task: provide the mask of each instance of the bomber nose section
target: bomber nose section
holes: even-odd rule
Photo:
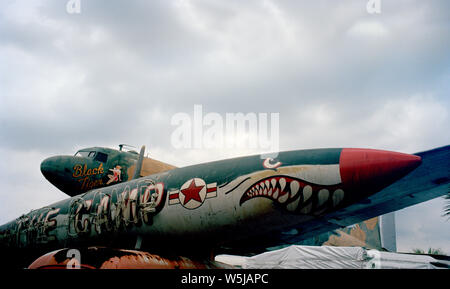
[[[340,158],[340,172],[343,185],[349,187],[360,189],[367,191],[377,191],[391,184],[404,176],[413,170],[421,164],[421,158],[418,156],[396,152],[368,149],[353,149],[347,148],[342,150]]]
[[[58,176],[58,172],[60,171],[59,166],[58,157],[51,157],[42,161],[40,168],[42,173],[46,179],[53,183],[57,180]]]
[[[45,178],[59,189],[66,193],[70,193],[74,185],[73,182],[71,166],[73,166],[72,161],[73,163],[72,157],[68,156],[56,156],[45,159],[41,164],[41,171]]]

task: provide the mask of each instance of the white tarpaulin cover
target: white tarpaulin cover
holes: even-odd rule
[[[248,258],[243,268],[254,269],[285,268],[300,268],[304,269],[313,268],[335,269],[339,268],[358,269],[365,267],[364,261],[366,260],[366,253],[364,249],[360,247],[336,247],[326,246],[322,247],[316,246],[291,246],[279,250],[267,252]]]
[[[367,250],[361,247],[343,247],[321,246],[291,246],[282,249],[263,253],[255,256],[249,257],[226,255],[220,255],[216,257],[216,261],[228,264],[245,269],[366,269],[386,268],[411,269],[429,269],[447,267],[450,265],[449,261],[435,259],[431,256],[382,252],[375,250]]]
[[[449,260],[437,259],[431,256],[423,255],[407,254],[403,254],[388,252],[383,252],[375,250],[367,250],[367,254],[370,259],[367,263],[367,268],[394,269],[426,269],[449,268],[450,264]]]

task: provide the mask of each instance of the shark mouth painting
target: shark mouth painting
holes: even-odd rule
[[[252,199],[260,197],[270,199],[276,204],[286,208],[290,212],[302,214],[320,214],[324,212],[329,208],[337,207],[341,203],[344,198],[345,194],[340,184],[330,185],[319,185],[294,177],[286,175],[274,175],[262,179],[256,182],[245,191],[240,200],[240,205]]]

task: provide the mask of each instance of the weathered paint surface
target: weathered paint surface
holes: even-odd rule
[[[191,252],[209,250],[217,245],[279,230],[284,230],[301,225],[308,232],[309,224],[362,199],[376,192],[373,186],[368,186],[367,172],[371,171],[378,182],[377,188],[382,185],[386,186],[393,182],[392,174],[399,178],[420,165],[420,158],[410,155],[370,150],[357,151],[359,157],[345,156],[355,152],[344,149],[320,149],[281,152],[275,160],[260,159],[260,155],[226,160],[179,168],[88,192],[31,212],[5,225],[0,227],[0,246],[12,248],[42,248],[57,249],[62,247],[95,245],[134,248],[138,236],[142,241],[142,247],[154,250],[163,248],[172,252]],[[345,167],[345,181],[341,176]],[[377,159],[371,158],[376,153]]]
[[[100,247],[88,247],[90,248],[70,249],[63,249],[48,253],[38,258],[28,266],[28,269],[232,269],[232,267],[225,264],[212,261],[197,262],[185,257],[167,258],[141,251],[131,250],[123,250]],[[76,254],[72,254],[75,250]]]
[[[357,224],[341,229],[321,234],[313,238],[305,240],[298,243],[305,245],[314,245],[319,246],[323,245],[336,246],[357,246],[372,249],[382,249],[380,234],[379,218],[376,217]]]

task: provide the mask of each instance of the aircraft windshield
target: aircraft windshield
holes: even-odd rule
[[[96,152],[94,151],[78,151],[75,155],[75,156],[80,157],[88,157],[92,158],[94,157]]]
[[[108,158],[108,155],[104,153],[96,151],[86,150],[81,150],[77,152],[76,152],[75,156],[78,157],[85,157],[94,159],[94,160],[106,163]]]

